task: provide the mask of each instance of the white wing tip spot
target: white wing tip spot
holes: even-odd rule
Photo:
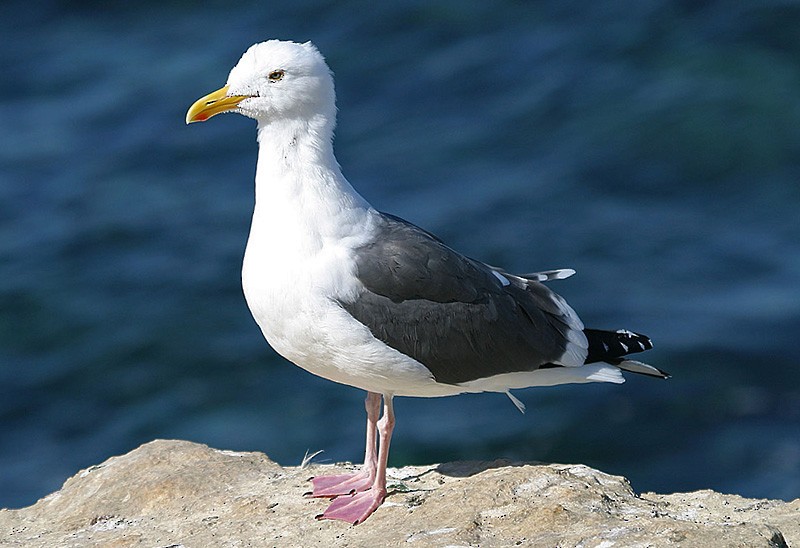
[[[506,277],[495,270],[491,270],[492,274],[500,281],[503,287],[510,285],[510,281]]]

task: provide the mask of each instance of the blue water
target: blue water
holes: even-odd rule
[[[240,294],[239,270],[251,212],[256,145],[253,121],[231,115],[187,128],[184,113],[196,98],[222,85],[231,66],[251,43],[272,37],[315,41],[336,73],[340,117],[335,150],[349,180],[376,206],[420,224],[468,255],[518,271],[573,266],[579,275],[553,285],[592,327],[631,328],[651,335],[656,343],[647,360],[675,375],[669,382],[633,377],[623,386],[591,385],[519,391],[529,413],[521,416],[503,395],[489,394],[430,400],[400,399],[391,465],[497,458],[583,463],[629,477],[638,491],[711,488],[756,497],[800,497],[800,111],[800,6],[784,2],[567,1],[470,3],[452,2],[218,2],[199,8],[188,2],[91,3],[6,1],[0,31],[0,508],[30,505],[78,470],[157,438],[183,438],[227,449],[264,451],[283,465],[298,464],[306,450],[324,449],[321,459],[358,461],[363,454],[363,393],[313,377],[279,358],[263,341]]]

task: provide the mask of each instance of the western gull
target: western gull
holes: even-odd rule
[[[517,388],[597,381],[623,383],[622,370],[667,379],[666,372],[623,356],[653,348],[649,337],[626,330],[610,331],[587,329],[567,302],[542,283],[574,275],[571,268],[517,275],[459,254],[430,233],[398,217],[377,211],[346,181],[335,158],[332,144],[336,113],[333,75],[314,44],[272,40],[250,46],[230,73],[225,86],[195,102],[187,112],[186,123],[202,121],[231,110],[256,120],[259,149],[255,181],[255,206],[241,272],[245,299],[266,340],[283,357],[317,376],[365,390],[367,420],[365,462],[359,473],[312,478],[311,496],[333,499],[319,518],[361,523],[381,505],[387,495],[386,466],[395,419],[392,401],[395,396],[437,397],[469,392],[502,392],[521,410],[525,408],[509,391]]]

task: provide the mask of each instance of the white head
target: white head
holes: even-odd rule
[[[233,111],[255,119],[262,126],[278,120],[318,121],[330,126],[331,132],[335,121],[335,95],[332,75],[322,56],[313,44],[308,42],[302,44],[285,41],[271,40],[250,46],[229,74],[226,86],[200,99],[192,105],[187,113],[186,123],[206,120],[219,113]]]

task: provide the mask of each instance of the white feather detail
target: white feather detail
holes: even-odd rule
[[[569,367],[578,367],[583,366],[588,354],[588,341],[583,331],[584,325],[577,314],[565,300],[559,295],[552,293],[551,298],[561,311],[563,320],[569,327],[566,333],[567,342],[564,353],[559,359],[557,363]]]
[[[619,368],[608,365],[602,365],[596,368],[598,369],[586,378],[588,379],[586,380],[598,382],[608,382],[618,384],[626,382]]]
[[[517,398],[507,389],[505,392],[506,395],[516,407],[520,412],[524,414],[526,410],[525,404]]]
[[[500,281],[503,287],[509,286],[510,282],[508,278],[507,278],[496,270],[491,270],[492,274]]]
[[[542,282],[557,280],[562,280],[573,276],[576,272],[574,269],[567,268],[563,269],[559,269],[537,272],[522,274],[520,277],[531,280]]]
[[[555,367],[526,372],[505,373],[486,378],[466,382],[455,386],[463,392],[506,392],[511,389],[515,389],[538,386],[553,386],[563,384],[595,382],[609,382],[618,384],[624,382],[621,372],[616,367],[606,364],[589,364],[579,367]]]

